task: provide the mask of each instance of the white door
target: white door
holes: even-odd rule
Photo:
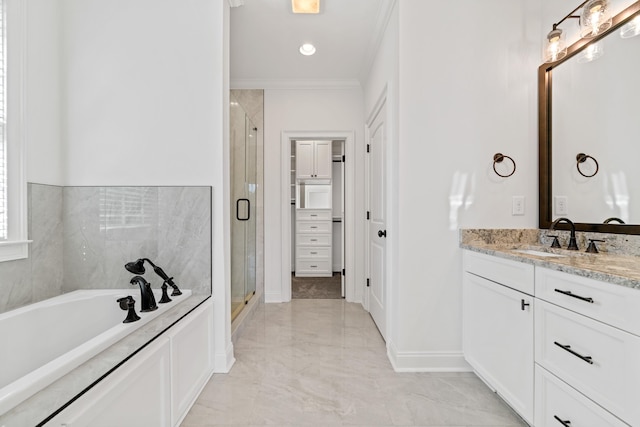
[[[386,240],[387,236],[385,207],[386,203],[385,186],[386,176],[384,155],[386,142],[386,131],[385,126],[386,108],[384,103],[369,128],[369,145],[368,149],[369,165],[369,261],[368,289],[369,293],[369,311],[382,336],[386,341],[386,322],[387,296],[385,278],[386,250]]]

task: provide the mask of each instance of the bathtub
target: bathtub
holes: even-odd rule
[[[191,296],[191,290],[182,290],[182,295],[171,298],[172,302],[158,305],[157,311],[140,313],[140,293],[137,289],[80,290],[72,292],[24,307],[0,314],[0,336],[2,340],[0,354],[0,416],[9,410],[132,332]],[[128,295],[134,296],[136,312],[142,319],[132,323],[122,323],[128,313],[120,309],[117,299]],[[161,291],[154,289],[157,302],[160,298]]]

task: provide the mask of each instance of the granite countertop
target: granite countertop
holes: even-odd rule
[[[640,256],[615,253],[586,253],[583,249],[579,251],[570,251],[566,249],[558,249],[550,248],[548,244],[539,243],[539,238],[528,231],[513,238],[502,238],[494,234],[489,238],[468,238],[465,229],[461,235],[460,248],[534,265],[546,268],[640,290]],[[518,252],[522,250],[530,250],[559,255],[558,257],[554,257]],[[500,230],[500,234],[506,236],[506,230]]]

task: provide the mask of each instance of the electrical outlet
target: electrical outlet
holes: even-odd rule
[[[524,215],[525,213],[525,197],[523,196],[513,196],[512,201],[512,215]]]
[[[567,196],[554,196],[554,207],[555,215],[568,215],[568,205]]]

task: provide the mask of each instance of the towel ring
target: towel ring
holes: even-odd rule
[[[515,162],[510,156],[504,155],[501,153],[496,153],[493,157],[493,169],[496,174],[501,177],[505,178],[509,177],[515,173],[516,169],[516,164]],[[499,173],[496,168],[496,163],[501,163],[504,159],[508,159],[512,162],[513,166],[513,170],[508,174],[504,175]]]
[[[594,176],[598,173],[599,169],[599,165],[597,161],[593,156],[587,155],[583,153],[580,153],[576,155],[576,162],[577,160],[576,166],[578,170],[579,173],[583,176],[589,178]],[[596,168],[594,173],[590,175],[584,174],[580,168],[580,164],[585,162],[589,159],[590,159],[594,161]]]

